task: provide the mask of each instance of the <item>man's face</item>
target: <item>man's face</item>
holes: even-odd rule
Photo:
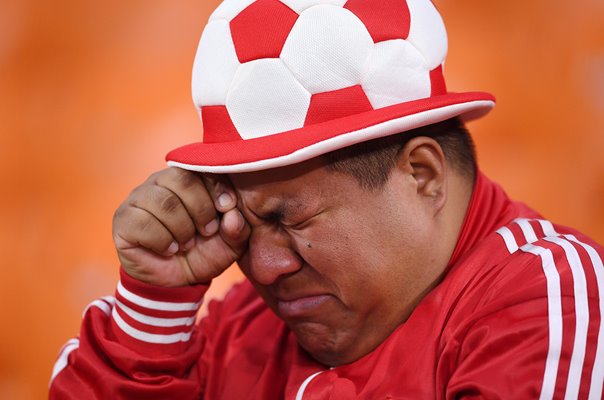
[[[241,269],[274,312],[287,323],[296,335],[301,346],[320,362],[333,366],[352,362],[373,350],[399,325],[406,319],[412,308],[425,291],[429,281],[425,267],[431,263],[430,248],[434,239],[432,217],[418,196],[413,177],[396,169],[383,189],[372,191],[361,188],[352,176],[327,170],[316,159],[295,166],[230,176],[239,197],[239,208],[252,227],[248,252],[238,261]]]

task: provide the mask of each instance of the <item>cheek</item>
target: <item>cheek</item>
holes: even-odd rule
[[[362,227],[353,227],[343,228],[341,224],[336,224],[333,218],[330,223],[318,225],[302,233],[295,238],[295,242],[301,257],[322,277],[334,283],[343,290],[347,287],[363,285],[361,283],[371,276],[371,270],[375,269],[374,261],[379,263],[381,258],[372,253],[376,247],[372,244],[368,245]]]
[[[302,231],[291,235],[293,243],[301,256],[310,264],[321,263],[327,261],[333,262],[342,258],[351,244],[349,233],[344,229],[338,229],[332,218],[324,223],[317,224]]]

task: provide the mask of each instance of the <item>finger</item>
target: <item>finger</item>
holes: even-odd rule
[[[202,179],[213,201],[215,207],[219,212],[224,213],[236,207],[237,203],[237,198],[233,186],[226,175],[210,174],[202,174]]]
[[[114,217],[113,232],[114,239],[118,252],[135,247],[142,247],[150,250],[160,255],[170,256],[176,253],[179,247],[173,236],[167,228],[152,214],[140,208],[128,206],[118,208]]]
[[[164,187],[156,185],[144,185],[134,191],[129,200],[127,205],[144,210],[156,218],[170,233],[180,245],[184,246],[195,234],[195,227],[192,220],[180,198],[172,191]]]
[[[247,246],[247,243],[251,232],[251,228],[239,210],[236,208],[225,213],[222,219],[220,227],[220,234],[224,242],[235,252],[237,256],[241,255]]]
[[[194,225],[198,232],[205,236],[210,236],[217,232],[219,227],[219,222],[213,200],[199,174],[179,168],[172,167],[164,171],[166,172],[155,177],[155,184],[167,188],[178,196],[192,220]]]

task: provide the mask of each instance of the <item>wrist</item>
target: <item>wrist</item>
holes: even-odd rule
[[[112,329],[120,341],[137,351],[147,353],[175,354],[183,350],[191,339],[194,331],[196,315],[201,305],[203,296],[210,285],[197,285],[181,287],[165,287],[157,286],[140,281],[130,276],[121,267],[120,272],[120,279],[116,292],[116,302],[112,312]]]

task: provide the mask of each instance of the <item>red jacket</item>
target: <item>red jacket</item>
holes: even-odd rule
[[[377,349],[353,363],[331,369],[316,362],[297,346],[296,338],[270,310],[247,282],[234,287],[223,301],[209,304],[209,315],[196,325],[193,321],[207,287],[161,288],[138,282],[122,272],[116,295],[94,301],[85,313],[79,338],[70,340],[62,350],[54,369],[50,390],[50,399],[283,399],[429,399],[484,398],[526,399],[531,398],[601,398],[604,378],[604,326],[600,321],[604,310],[604,286],[603,247],[573,230],[550,223],[522,204],[510,201],[499,186],[479,175],[460,237],[443,281],[422,300],[405,323],[398,327]]]

